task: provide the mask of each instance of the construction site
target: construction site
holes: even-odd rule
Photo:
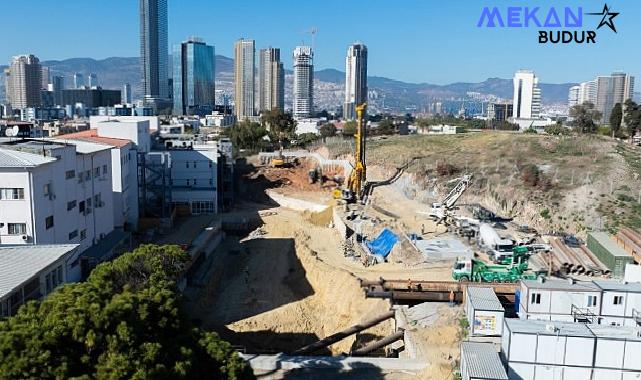
[[[506,310],[514,310],[519,281],[553,277],[585,280],[622,278],[622,265],[641,262],[641,237],[632,193],[639,188],[639,168],[628,163],[617,147],[590,141],[601,150],[585,150],[585,155],[547,154],[544,161],[515,151],[522,147],[547,152],[566,149],[565,142],[544,138],[501,133],[459,137],[398,136],[395,141],[366,139],[364,118],[360,118],[354,141],[330,142],[309,151],[284,151],[254,155],[237,165],[236,208],[220,217],[225,238],[214,253],[216,258],[191,298],[192,315],[203,327],[216,331],[241,352],[261,379],[297,378],[308,379],[351,373],[349,378],[430,379],[453,379],[460,361],[460,343],[467,335],[463,304],[468,287],[491,286]],[[590,165],[595,180],[580,179],[573,166]],[[513,138],[503,154],[491,148]],[[617,210],[615,219],[603,220],[607,210]],[[600,170],[608,176],[594,176]],[[626,178],[615,183],[611,178]]]

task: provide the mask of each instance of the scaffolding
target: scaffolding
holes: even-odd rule
[[[171,156],[169,152],[138,153],[138,176],[140,216],[148,218],[170,218],[172,213],[172,190],[171,167]]]
[[[571,307],[571,312],[575,322],[583,323],[588,324],[594,324],[598,322],[596,314],[587,308],[583,309],[578,307],[573,304]]]

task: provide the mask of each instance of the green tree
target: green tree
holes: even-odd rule
[[[320,128],[320,133],[323,138],[331,137],[336,135],[336,130],[337,132],[336,126],[332,123],[324,123]]]
[[[319,136],[317,134],[313,133],[303,133],[299,135],[297,135],[296,142],[297,140],[297,145],[302,146],[306,146],[315,141],[318,140]]]
[[[342,133],[345,136],[352,136],[356,134],[357,130],[357,126],[356,121],[352,120],[344,123]]]
[[[621,103],[617,103],[613,108],[610,115],[609,121],[611,129],[614,137],[619,135],[623,115]]]
[[[581,133],[595,133],[597,129],[597,124],[601,118],[601,112],[596,110],[591,102],[587,102],[582,104],[574,106],[570,108],[570,115],[573,119],[572,124],[576,132]]]
[[[23,306],[15,316],[0,321],[0,379],[192,379],[199,378],[222,379],[253,379],[250,369],[229,344],[221,340],[217,334],[195,328],[181,310],[182,300],[176,284],[190,259],[189,255],[178,246],[145,245],[110,262],[101,264],[93,270],[86,282],[66,285],[59,288],[41,302],[32,301]]]
[[[229,138],[237,149],[244,149],[257,150],[264,145],[263,138],[267,135],[267,131],[258,123],[245,120],[230,127],[229,134]]]
[[[625,113],[624,120],[626,125],[627,131],[628,136],[634,136],[637,130],[641,130],[641,106],[629,99],[625,103]]]
[[[276,108],[265,112],[261,116],[261,124],[275,140],[292,139],[295,135],[296,123],[293,119],[291,114],[284,113],[280,108]]]

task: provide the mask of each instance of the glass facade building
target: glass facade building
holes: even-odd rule
[[[209,113],[213,110],[215,103],[215,48],[206,44],[201,40],[196,38],[191,38],[187,41],[173,47],[173,94],[174,108],[173,113],[177,115],[204,115]]]
[[[168,81],[168,37],[167,0],[140,0],[140,50],[142,77],[142,86],[144,94],[146,98],[156,98],[165,99],[169,98]]]

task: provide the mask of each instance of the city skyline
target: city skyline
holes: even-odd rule
[[[384,10],[390,25],[377,28],[362,28],[365,21],[353,20],[349,15],[357,10],[364,12],[364,16],[376,14],[384,4],[375,3],[364,7],[359,1],[341,5],[346,10],[329,18],[281,21],[292,16],[292,10],[285,4],[263,4],[251,1],[240,4],[221,4],[217,7],[198,0],[190,0],[191,8],[170,0],[168,4],[169,22],[169,46],[178,43],[187,35],[198,35],[216,48],[220,55],[233,57],[233,42],[241,37],[256,39],[257,46],[278,46],[283,51],[291,51],[302,42],[311,44],[308,29],[318,27],[315,44],[316,59],[315,67],[341,69],[344,61],[344,46],[360,41],[366,43],[371,50],[369,67],[370,75],[387,77],[407,82],[443,84],[462,81],[473,82],[492,77],[509,78],[514,71],[523,68],[535,70],[545,83],[579,82],[598,74],[621,70],[638,77],[641,54],[631,48],[627,55],[614,55],[624,46],[630,46],[641,30],[629,15],[641,5],[632,3],[612,5],[621,13],[616,20],[618,34],[603,31],[599,36],[599,43],[593,46],[573,45],[539,45],[532,36],[535,30],[476,28],[482,6],[406,1],[407,5]],[[74,28],[52,28],[49,38],[60,41],[79,41],[72,44],[46,44],[41,42],[41,35],[33,35],[28,31],[0,47],[0,62],[8,62],[12,56],[27,53],[36,54],[42,61],[78,57],[104,58],[114,56],[136,56],[138,48],[134,36],[138,34],[137,2],[124,2],[118,7],[70,0],[64,4],[52,6],[42,1],[37,1],[43,9],[52,8],[50,12],[41,12],[47,16],[59,14],[64,19],[63,11],[70,7],[82,12],[101,12],[105,20],[74,20]],[[328,3],[298,5],[313,14],[340,4],[332,0]],[[229,17],[221,17],[215,32],[209,29],[204,21],[215,10]],[[549,65],[550,61],[589,60],[592,65]],[[271,22],[253,22],[266,14],[282,15]],[[245,11],[247,23],[238,24],[234,15]],[[121,21],[116,29],[109,21],[112,11]],[[18,13],[25,5],[11,3],[8,8]],[[35,14],[34,22],[46,25],[48,21]],[[86,23],[87,33],[76,33]],[[291,69],[291,63],[284,59],[285,69]],[[15,20],[7,20],[6,27],[11,28]],[[570,1],[567,5],[583,5],[578,1]],[[501,38],[502,44],[487,43]],[[410,48],[420,42],[422,49]],[[189,11],[195,8],[202,10],[196,13]],[[490,59],[493,65],[483,65]],[[110,33],[98,33],[93,30],[106,31]]]

